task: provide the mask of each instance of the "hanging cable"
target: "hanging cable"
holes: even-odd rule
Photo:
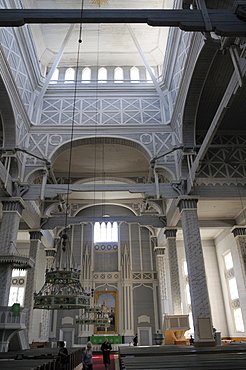
[[[65,225],[65,229],[66,231],[68,225],[69,203],[70,184],[71,178],[72,157],[73,149],[73,145],[74,129],[75,121],[76,101],[77,97],[78,81],[78,70],[79,64],[80,50],[82,42],[83,21],[84,1],[85,0],[82,0],[81,5],[80,17],[79,34],[77,50],[76,62],[75,81],[73,102],[73,106],[71,124],[70,145],[69,151],[68,172],[68,183],[66,199],[66,204]]]

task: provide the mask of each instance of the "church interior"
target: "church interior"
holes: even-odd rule
[[[138,348],[183,346],[185,352],[191,335],[194,339],[194,349],[246,343],[246,103],[246,1],[232,0],[57,0],[0,0],[0,139],[1,145],[0,180],[0,353],[38,348],[56,348],[59,341],[65,341],[67,348],[82,348],[90,340],[96,349],[107,335],[114,348],[122,346],[122,357],[127,349],[133,352],[132,339],[138,333]],[[146,369],[143,364],[135,369]]]

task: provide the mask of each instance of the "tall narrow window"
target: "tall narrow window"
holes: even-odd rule
[[[98,74],[98,78],[99,82],[104,83],[108,82],[107,81],[107,72],[106,68],[103,67],[99,69]]]
[[[87,67],[83,69],[82,74],[82,83],[90,83],[91,81],[91,69]]]
[[[20,303],[21,306],[25,305],[24,304],[25,285],[26,279],[26,271],[15,269],[12,272],[12,279],[10,291],[9,295],[9,299],[8,306],[12,306],[15,303]]]
[[[131,83],[139,83],[140,81],[139,69],[135,67],[132,67],[130,71],[130,75]]]
[[[101,222],[103,223],[96,222],[94,226],[94,243],[101,242],[118,242],[118,231],[117,222],[112,222],[114,223],[108,222]]]
[[[72,68],[68,68],[65,73],[65,83],[74,83],[75,75],[75,70]]]
[[[152,83],[153,82],[151,77],[150,74],[146,68],[146,77],[147,83]],[[151,70],[154,75],[154,71],[152,67],[151,66]]]
[[[123,69],[119,67],[117,67],[114,71],[114,82],[117,83],[123,83]]]
[[[56,68],[51,78],[49,83],[52,84],[57,84],[59,76],[59,72],[58,68]]]
[[[227,280],[229,299],[230,297],[231,308],[235,324],[235,328],[237,332],[243,332],[245,331],[241,307],[240,306],[240,302],[236,279],[234,269],[233,261],[231,252],[229,252],[224,255],[225,272],[226,280]]]
[[[188,280],[188,273],[187,262],[185,261],[183,261],[183,273],[184,281],[185,295],[186,307],[183,308],[185,308],[184,311],[188,313],[189,317],[190,330],[187,331],[185,335],[186,338],[189,338],[189,336],[194,334],[194,327],[192,314],[191,299],[190,292],[190,288]]]

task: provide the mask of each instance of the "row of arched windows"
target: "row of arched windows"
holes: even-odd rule
[[[114,69],[114,83],[123,83],[124,81],[124,72],[122,68],[118,67]],[[130,82],[133,83],[139,83],[140,81],[140,76],[139,69],[136,67],[132,67],[130,70]],[[75,69],[71,68],[68,68],[65,72],[64,81],[64,83],[73,83],[75,79]],[[90,83],[91,81],[91,68],[87,67],[83,69],[81,78],[81,82],[84,83]],[[105,67],[101,67],[98,71],[98,81],[101,83],[106,83],[108,78],[108,75],[107,70]],[[59,69],[57,68],[53,74],[50,83],[57,83],[57,82],[59,78]],[[152,80],[151,77],[147,70],[146,71],[146,82],[150,82],[151,84]],[[153,73],[154,73],[153,69],[151,69]]]

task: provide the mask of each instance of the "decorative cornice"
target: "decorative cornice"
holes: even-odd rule
[[[196,197],[190,197],[186,196],[188,197],[179,197],[177,203],[177,207],[179,208],[180,212],[184,210],[197,210],[197,204],[199,199]]]
[[[31,230],[30,232],[29,230],[30,237],[30,241],[37,240],[41,241],[41,238],[43,234],[42,233],[40,230]]]
[[[164,229],[164,233],[167,239],[168,238],[176,238],[177,228],[168,227]]]
[[[246,236],[246,226],[234,226],[231,231],[232,232],[234,237],[236,238],[238,236]]]

